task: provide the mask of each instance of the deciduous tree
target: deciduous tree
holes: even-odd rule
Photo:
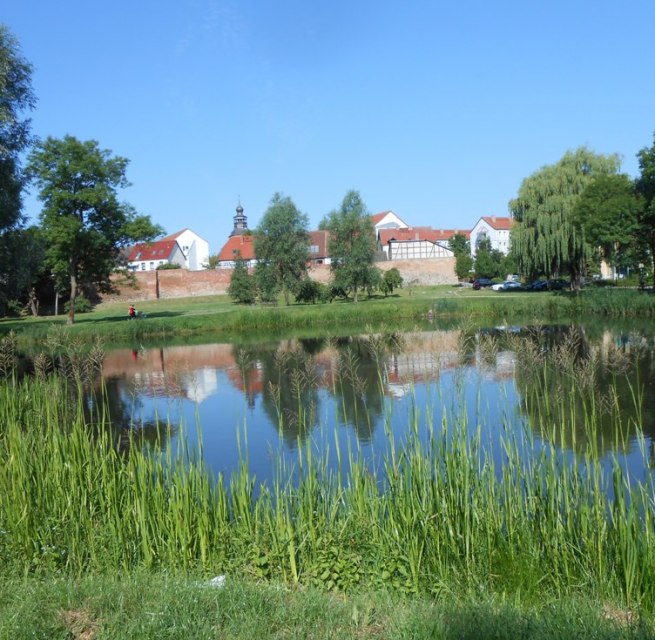
[[[21,221],[21,193],[24,183],[20,163],[20,155],[31,144],[30,120],[23,115],[34,107],[35,97],[32,91],[31,80],[32,67],[21,55],[19,44],[4,24],[0,24],[0,233],[5,229],[14,227]]]
[[[509,206],[515,221],[511,233],[513,249],[518,260],[521,273],[529,277],[543,273],[550,277],[569,271],[572,289],[579,289],[586,259],[589,253],[589,246],[573,219],[573,210],[580,195],[588,184],[597,176],[615,174],[619,167],[618,155],[599,155],[582,146],[574,151],[569,151],[555,164],[544,167],[523,181],[516,199],[510,201]]]
[[[640,175],[636,181],[637,191],[644,200],[638,214],[639,235],[647,249],[650,257],[654,291],[655,289],[655,134],[654,143],[650,148],[643,148],[637,154],[640,170]]]
[[[580,195],[574,208],[573,217],[574,223],[579,226],[592,249],[597,249],[601,258],[614,267],[618,266],[622,256],[636,244],[640,202],[636,195],[634,182],[626,174],[614,174],[612,175],[600,175],[588,184]]]
[[[308,217],[300,212],[290,198],[275,192],[271,200],[270,204],[254,234],[255,252],[257,258],[256,273],[264,280],[262,290],[270,289],[271,293],[282,292],[286,304],[290,305],[290,296],[297,288],[306,275],[309,249]]]
[[[235,265],[231,275],[230,283],[228,289],[228,295],[237,302],[243,304],[253,304],[256,299],[257,289],[255,281],[253,276],[249,274],[246,262],[238,251],[235,261]]]
[[[128,160],[119,156],[113,157],[110,151],[101,149],[96,141],[82,142],[70,135],[61,139],[49,137],[37,145],[30,155],[27,170],[29,176],[38,188],[38,197],[43,203],[40,220],[47,244],[46,261],[54,274],[66,273],[70,288],[69,325],[75,321],[75,299],[81,285],[92,285],[103,291],[110,288],[109,275],[116,268],[120,249],[131,242],[150,240],[161,234],[162,229],[157,225],[152,224],[147,216],[137,216],[132,207],[118,200],[117,191],[129,185],[125,175]]]
[[[333,279],[333,284],[337,287],[352,293],[354,301],[358,301],[358,292],[370,282],[376,249],[373,221],[357,191],[349,191],[344,198],[339,210],[333,211],[321,222],[321,227],[329,230],[329,253],[331,257],[331,268]]]

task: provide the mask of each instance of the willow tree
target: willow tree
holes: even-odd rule
[[[592,251],[579,225],[574,221],[574,209],[580,195],[591,181],[598,176],[616,174],[620,164],[618,154],[606,155],[595,154],[584,146],[574,151],[569,151],[555,164],[546,166],[522,181],[517,198],[509,202],[509,207],[514,219],[511,235],[512,247],[518,261],[520,271],[530,277],[544,273],[548,278],[569,272],[572,288],[579,289],[586,262]]]

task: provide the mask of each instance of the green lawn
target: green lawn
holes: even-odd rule
[[[458,601],[447,597],[436,600],[424,598],[401,598],[387,592],[365,593],[348,596],[324,593],[309,589],[292,589],[283,584],[259,583],[228,576],[224,588],[210,587],[208,579],[144,573],[123,577],[91,577],[75,580],[27,578],[0,582],[0,637],[15,640],[31,638],[78,640],[109,639],[235,639],[350,639],[477,640],[485,638],[530,639],[645,639],[654,637],[651,621],[640,618],[639,614],[605,603],[546,600],[538,606],[526,607],[519,602],[493,601],[480,596]]]

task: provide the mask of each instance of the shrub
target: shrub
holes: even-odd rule
[[[93,306],[91,302],[84,296],[78,296],[75,300],[75,313],[87,313],[93,311]],[[64,308],[67,314],[70,310],[70,301],[65,303]]]

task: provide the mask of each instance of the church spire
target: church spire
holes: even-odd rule
[[[242,235],[246,232],[247,228],[247,217],[243,214],[244,210],[239,199],[239,202],[236,208],[236,214],[233,219],[234,219],[234,228],[230,236]]]

